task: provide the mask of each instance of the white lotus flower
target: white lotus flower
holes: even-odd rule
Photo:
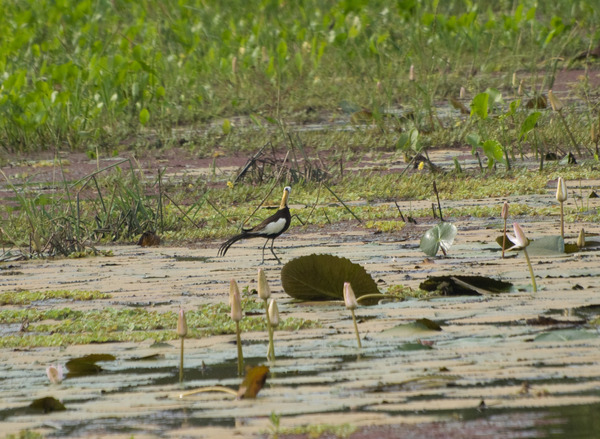
[[[514,245],[510,250],[517,250],[526,248],[529,244],[529,240],[525,235],[522,229],[518,223],[514,223],[513,226],[515,235],[507,234],[507,236]]]

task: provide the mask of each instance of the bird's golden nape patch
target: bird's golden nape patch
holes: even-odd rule
[[[287,208],[287,203],[289,195],[291,189],[289,186],[284,188],[283,194],[280,206],[279,205],[279,209],[284,209],[286,206]]]

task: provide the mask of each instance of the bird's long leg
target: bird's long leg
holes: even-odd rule
[[[277,260],[280,265],[281,263],[281,261],[280,260],[275,253],[273,248],[274,244],[274,237],[272,240],[272,243],[270,248],[272,253]]]
[[[262,260],[260,265],[263,265],[264,263],[264,254],[265,248],[269,240],[269,238],[267,238],[263,247],[262,252]]]

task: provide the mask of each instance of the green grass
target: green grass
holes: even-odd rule
[[[508,87],[513,71],[533,74],[526,82],[526,92],[551,85],[558,57],[568,59],[598,40],[600,14],[593,1],[557,1],[537,6],[530,0],[511,2],[434,2],[418,0],[396,2],[356,0],[325,3],[312,0],[287,4],[276,0],[209,2],[198,0],[149,0],[139,3],[99,0],[70,1],[28,0],[4,4],[0,27],[5,30],[0,41],[0,69],[3,73],[0,91],[0,144],[11,150],[30,151],[42,148],[78,148],[94,152],[112,152],[119,140],[152,133],[172,143],[171,127],[198,123],[236,115],[251,115],[259,128],[273,118],[308,120],[315,110],[333,111],[344,100],[376,111],[401,104],[423,109],[423,121],[434,121],[436,100],[457,94],[460,85],[479,93],[487,87]],[[416,81],[408,81],[409,66],[415,65]]]
[[[14,324],[27,321],[29,324],[25,332],[5,336],[0,339],[0,348],[55,346],[109,342],[154,340],[159,341],[173,340],[177,338],[176,329],[178,316],[176,312],[160,312],[141,309],[120,309],[108,307],[100,309],[85,311],[75,310],[68,308],[57,308],[49,310],[40,310],[32,308],[15,310],[0,310],[0,324]],[[208,304],[186,312],[186,317],[189,330],[188,337],[196,338],[219,334],[235,334],[235,323],[231,321],[229,306],[225,304]],[[287,318],[280,323],[280,330],[297,330],[320,326],[317,321],[294,318]],[[240,323],[240,328],[245,331],[266,331],[266,321],[262,315],[244,317]],[[262,303],[245,297],[242,304],[245,312],[253,311],[259,313],[262,309]]]
[[[187,181],[151,180],[141,179],[137,170],[108,169],[106,173],[84,178],[82,183],[60,187],[50,196],[33,186],[12,186],[21,204],[14,207],[1,205],[5,218],[0,239],[4,244],[21,248],[24,253],[32,255],[61,255],[75,257],[100,254],[94,247],[96,243],[135,242],[144,230],[155,230],[165,240],[172,242],[205,239],[220,239],[237,231],[241,224],[268,193],[270,188],[264,185],[242,184],[231,187],[192,185]],[[474,172],[435,174],[425,171],[411,171],[400,178],[399,173],[383,173],[376,170],[355,171],[342,179],[339,175],[331,181],[331,190],[346,202],[352,202],[349,207],[367,229],[384,232],[400,231],[403,227],[398,210],[391,202],[405,200],[435,200],[432,187],[435,178],[441,200],[484,199],[547,193],[548,187],[561,175],[568,183],[569,191],[579,193],[578,180],[597,178],[596,163],[566,167],[552,164],[540,172],[514,166],[510,171]],[[316,182],[306,182],[295,185],[291,200],[293,210],[306,224],[320,226],[342,221],[355,221],[354,217],[335,197]],[[473,216],[478,217],[499,216],[502,204],[448,208],[441,204],[447,217]],[[552,206],[537,208],[514,204],[511,208],[512,215],[557,215],[557,210]],[[585,200],[575,207],[567,206],[567,221],[593,217],[584,214]],[[431,209],[404,209],[403,214],[416,218],[431,217]],[[72,193],[82,184],[88,192],[77,203]],[[262,208],[248,223],[255,223],[273,212]],[[279,196],[278,188],[267,199],[267,204],[277,204]],[[166,195],[155,194],[159,187]],[[294,219],[293,227],[300,227],[300,223]]]
[[[289,153],[285,183],[294,185],[291,202],[309,207],[296,212],[311,224],[320,225],[354,218],[296,159],[306,155],[314,171],[323,172],[325,183],[344,201],[367,201],[367,206],[351,207],[369,229],[384,232],[400,231],[397,211],[372,204],[397,200],[432,200],[433,175],[428,172],[389,172],[387,163],[427,150],[468,145],[495,169],[435,176],[442,201],[544,193],[548,182],[561,175],[566,181],[596,177],[598,143],[589,137],[591,128],[598,124],[596,91],[588,85],[586,64],[570,60],[600,39],[600,13],[591,0],[561,0],[536,6],[534,1],[434,2],[416,0],[395,2],[350,0],[324,4],[315,0],[289,4],[276,1],[207,3],[199,0],[126,2],[99,0],[71,1],[27,0],[5,5],[0,24],[6,31],[0,41],[0,161],[6,163],[2,151],[16,152],[84,150],[90,158],[107,158],[130,148],[139,156],[148,155],[152,147],[168,148],[183,143],[187,153],[202,157],[254,153],[265,145],[282,155]],[[231,189],[216,162],[209,176],[169,179],[158,169],[150,179],[133,159],[111,164],[75,182],[69,178],[69,161],[56,159],[39,163],[54,170],[53,191],[47,191],[48,182],[34,184],[36,170],[4,180],[13,193],[0,204],[0,242],[32,256],[82,256],[98,254],[96,243],[135,242],[144,231],[155,231],[164,239],[177,242],[202,239],[220,239],[234,232],[267,194],[278,167],[268,166]],[[583,79],[574,87],[561,113],[527,108],[527,100],[552,87],[558,70],[571,67],[582,69]],[[595,164],[566,167],[545,163],[543,172],[524,171],[521,159],[579,150],[578,159],[595,157]],[[448,99],[457,97],[462,86],[467,92],[463,103],[474,110],[469,117],[447,106]],[[373,160],[379,165],[358,172],[347,167]],[[301,131],[302,123],[319,123],[322,129]],[[400,109],[410,119],[388,114]],[[573,145],[562,118],[576,139]],[[270,214],[261,210],[252,221]],[[278,194],[272,194],[267,201],[277,203]],[[407,76],[412,64],[416,77]],[[411,216],[429,216],[424,210]],[[464,211],[454,215],[482,214]],[[523,81],[521,96],[516,88]]]
[[[16,434],[9,434],[5,436],[5,439],[42,439],[46,437],[42,434],[35,431],[29,430],[23,430]]]
[[[103,299],[111,297],[109,294],[102,293],[98,291],[79,291],[57,290],[50,290],[48,291],[9,291],[0,293],[0,306],[7,305],[25,305],[40,301],[49,300],[56,300],[85,301]]]

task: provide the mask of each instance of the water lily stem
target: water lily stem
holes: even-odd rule
[[[269,344],[267,354],[267,359],[268,359],[272,361],[275,359],[275,355],[273,341],[273,329],[270,318],[268,310],[268,300],[264,300],[266,317],[267,323],[269,340]]]
[[[523,250],[528,266],[531,278],[533,292],[537,292],[537,287],[533,270],[526,248],[523,248]]]
[[[507,230],[507,220],[505,217],[504,222],[503,240],[502,249],[502,257],[504,260],[505,255],[506,241],[507,234],[506,236]]]
[[[179,382],[182,383],[183,381],[183,376],[184,356],[184,337],[180,337],[181,341],[180,356],[179,375]]]
[[[369,294],[363,295],[359,297],[356,299],[358,303],[360,303],[365,300],[370,299],[392,299],[403,300],[400,296],[393,294],[383,294],[378,293],[374,294]]]
[[[561,231],[561,236],[564,240],[564,203],[562,202],[560,202],[560,213]]]
[[[241,337],[241,333],[239,323],[239,321],[236,321],[236,329],[237,343],[238,365],[238,375],[241,376],[243,375],[243,364],[244,364],[242,348]]]
[[[357,340],[358,348],[362,348],[362,346],[359,333],[356,319],[354,310],[352,308],[351,312],[353,320],[356,336]]]
[[[237,392],[234,390],[226,387],[218,386],[207,386],[209,387],[204,387],[191,391],[179,394],[179,398],[183,398],[189,396],[200,393],[209,392],[220,392],[227,393],[232,395],[237,396]]]

